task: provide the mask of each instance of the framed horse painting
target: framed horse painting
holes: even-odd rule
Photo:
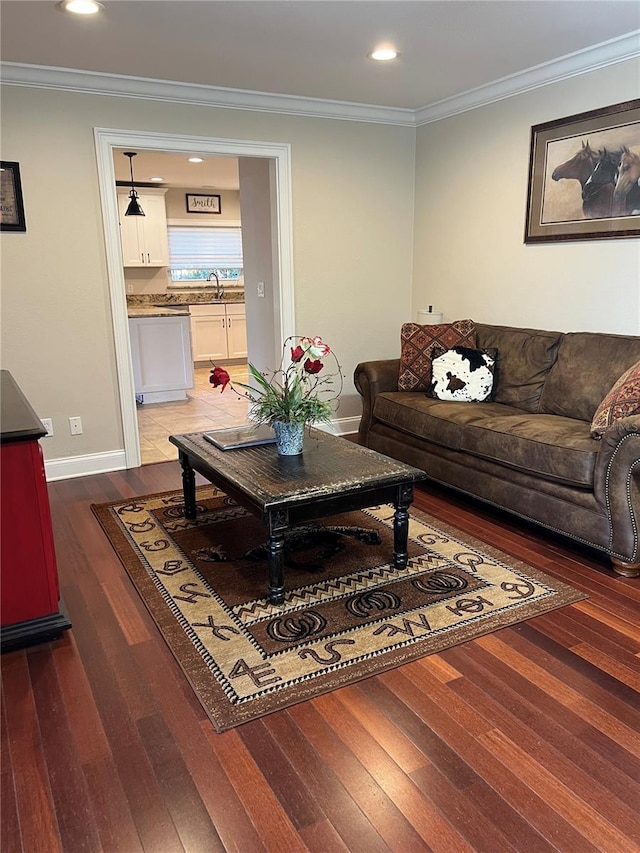
[[[640,236],[640,99],[638,99],[533,126],[531,130],[531,140],[525,238],[525,243],[552,241],[606,239]]]

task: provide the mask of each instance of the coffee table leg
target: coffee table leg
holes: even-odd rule
[[[185,511],[185,518],[194,520],[197,514],[195,490],[195,474],[188,457],[183,451],[179,450],[179,460],[182,467],[182,476],[183,492]]]
[[[269,540],[268,564],[269,574],[269,582],[268,599],[273,604],[281,604],[284,600],[284,535],[288,525],[288,513],[284,511],[278,511],[268,514]]]
[[[394,505],[395,509],[394,520],[394,565],[398,568],[406,568],[408,561],[408,536],[409,516],[408,509],[413,500],[413,484],[404,484],[398,487],[396,499]]]

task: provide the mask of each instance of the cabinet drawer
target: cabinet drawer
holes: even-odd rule
[[[225,316],[225,304],[190,304],[189,309],[191,317],[214,316]]]

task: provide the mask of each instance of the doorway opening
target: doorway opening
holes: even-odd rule
[[[235,382],[248,383],[247,348],[239,158],[205,155],[199,150],[192,156],[182,153],[141,149],[133,152],[113,148],[128,316],[137,318],[135,334],[131,338],[136,389],[136,411],[142,464],[178,459],[178,449],[167,440],[169,435],[236,427],[247,422],[249,402],[236,394],[233,383],[224,395],[214,392],[208,380],[213,364],[229,370]],[[183,328],[174,358],[167,359],[178,310],[190,332],[191,353],[186,355],[188,336]],[[130,161],[134,157],[138,208],[145,217],[126,216],[131,194]],[[262,253],[260,275],[270,264],[270,252]],[[259,224],[259,229],[270,235],[270,219]],[[157,309],[172,317],[145,316]],[[152,335],[166,341],[164,345],[152,345]],[[256,200],[248,197],[245,187],[245,204],[255,206]],[[267,184],[262,190],[267,197],[271,191]]]
[[[228,387],[222,395],[219,389],[213,389],[209,381],[210,367],[194,367],[194,386],[187,390],[187,399],[183,401],[138,405],[136,414],[139,434],[141,465],[178,459],[177,448],[167,440],[168,435],[224,429],[247,423],[248,403]],[[248,383],[247,362],[224,366],[233,382]]]
[[[266,207],[270,212],[271,233],[256,240],[257,245],[269,243],[272,284],[270,299],[265,299],[264,281],[256,279],[260,259],[253,258],[253,266],[245,264],[245,283],[249,358],[258,364],[272,364],[279,355],[281,340],[294,333],[293,268],[291,230],[290,145],[268,143],[105,129],[97,128],[95,134],[99,181],[107,258],[117,375],[120,396],[125,468],[137,467],[141,462],[140,446],[129,336],[125,284],[121,252],[113,154],[114,149],[122,148],[190,154],[197,151],[210,156],[237,157],[247,165],[247,195],[249,199],[256,183],[252,164],[268,163],[269,171],[267,196],[257,200],[256,210]],[[251,229],[257,227],[253,215],[248,215],[242,225]]]

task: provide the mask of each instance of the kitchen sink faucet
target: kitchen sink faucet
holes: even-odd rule
[[[222,299],[224,295],[224,286],[220,284],[219,277],[215,272],[211,272],[208,277],[207,281],[212,281],[212,276],[215,280],[217,285],[216,298]]]

